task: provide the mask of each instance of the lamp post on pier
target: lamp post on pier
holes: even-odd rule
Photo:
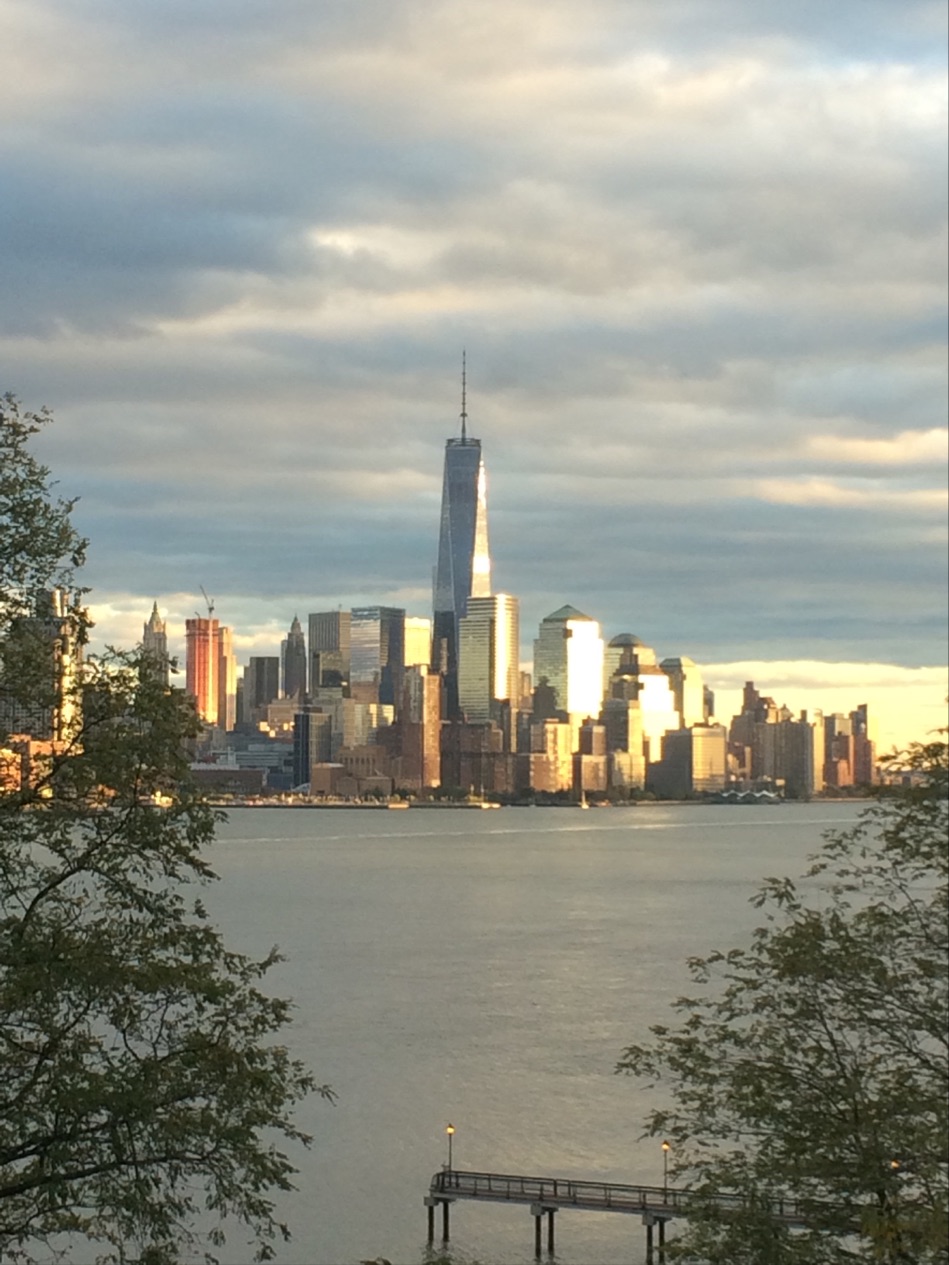
[[[447,1167],[449,1174],[452,1170],[452,1149],[453,1137],[455,1133],[455,1127],[450,1123],[448,1123],[445,1130],[448,1141],[448,1162]]]
[[[665,1202],[668,1202],[668,1161],[671,1145],[668,1140],[663,1140],[661,1144],[663,1155],[663,1197]]]

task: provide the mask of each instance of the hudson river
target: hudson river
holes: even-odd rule
[[[339,1096],[335,1106],[313,1098],[297,1117],[315,1142],[297,1157],[299,1191],[279,1205],[295,1237],[276,1259],[295,1265],[348,1265],[382,1256],[397,1265],[417,1265],[425,1256],[426,1215],[422,1204],[432,1173],[447,1160],[445,1124],[454,1124],[454,1167],[661,1185],[662,1155],[657,1141],[639,1139],[651,1093],[612,1070],[624,1047],[667,1017],[667,1001],[688,989],[687,956],[737,944],[763,917],[748,902],[765,874],[799,874],[824,830],[854,822],[861,804],[815,803],[774,806],[664,806],[611,809],[410,810],[406,811],[267,809],[235,811],[222,829],[212,860],[222,880],[209,894],[210,910],[236,948],[261,956],[276,943],[290,960],[272,971],[270,989],[295,999],[298,1012],[287,1043]],[[451,1208],[452,1259],[494,1265],[533,1261],[533,1223],[528,1208],[461,1202]],[[564,1265],[619,1265],[643,1260],[644,1232],[637,1216],[564,1211],[557,1216],[557,1261]],[[243,1265],[250,1255],[235,1236],[222,1254],[228,1265]]]

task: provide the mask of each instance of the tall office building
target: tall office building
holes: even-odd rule
[[[351,613],[340,610],[310,613],[308,620],[309,650],[309,681],[311,693],[323,687],[340,687],[348,684],[350,673],[351,645]]]
[[[650,765],[647,776],[647,787],[662,796],[672,798],[684,798],[693,794],[709,794],[723,791],[726,787],[727,765],[727,731],[724,726],[697,724],[692,727],[669,731],[661,739],[661,758]]]
[[[517,709],[520,689],[519,658],[519,604],[517,598],[504,594],[482,597],[469,597],[466,612],[459,622],[458,677],[459,710],[469,723],[480,723],[500,719],[499,704],[506,700],[511,709]]]
[[[602,679],[604,650],[599,623],[570,605],[565,605],[540,622],[538,638],[534,641],[534,678],[539,683],[545,679],[554,692],[558,709],[568,714],[575,741],[583,719],[599,717],[603,693]]]
[[[233,651],[232,632],[228,626],[221,626],[219,632],[218,697],[218,710],[217,721],[218,727],[226,732],[234,731],[237,719],[237,669],[236,658]]]
[[[143,626],[142,648],[144,653],[148,658],[152,677],[167,686],[169,682],[169,668],[166,623],[161,619],[156,600],[148,620]]]
[[[406,668],[413,666],[429,666],[431,660],[432,638],[432,620],[426,617],[406,616],[404,623],[404,656]]]
[[[303,700],[307,687],[307,655],[306,642],[299,619],[294,615],[287,637],[282,643],[283,692],[285,697]]]
[[[827,786],[839,788],[854,785],[872,785],[877,779],[876,769],[875,745],[870,737],[870,723],[867,705],[862,704],[848,715],[836,713],[824,717],[825,743],[824,780]]]
[[[608,658],[617,664],[610,679],[609,695],[613,698],[637,700],[640,706],[644,751],[647,762],[657,762],[661,757],[663,734],[682,727],[672,681],[669,675],[658,666],[655,652],[637,637],[627,633],[613,638],[607,649]]]
[[[671,684],[681,727],[685,728],[708,723],[709,715],[706,710],[705,690],[700,670],[690,657],[665,658],[658,665],[668,678]]]
[[[850,713],[853,741],[853,762],[852,769],[855,785],[873,785],[878,779],[876,764],[876,751],[875,744],[871,737],[871,724],[867,704],[863,703]]]
[[[402,678],[404,667],[404,609],[381,606],[352,608],[351,617],[351,641],[350,684],[353,697],[362,702],[376,702],[392,705],[401,700]]]
[[[434,584],[434,619],[432,665],[445,676],[449,717],[458,717],[457,679],[459,622],[465,616],[469,597],[488,597],[491,593],[485,473],[480,440],[467,436],[466,379],[463,371],[460,438],[449,438],[446,443],[438,556]]]
[[[278,656],[251,656],[244,672],[244,703],[245,717],[250,718],[255,711],[266,706],[277,699],[279,695],[279,676],[280,662]]]

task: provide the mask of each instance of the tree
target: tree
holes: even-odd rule
[[[282,1146],[309,1141],[291,1120],[292,1107],[313,1089],[328,1094],[277,1039],[292,1013],[288,1002],[266,996],[257,986],[278,955],[257,962],[228,949],[197,895],[214,876],[202,853],[213,838],[216,816],[189,784],[186,745],[199,731],[194,708],[182,692],[166,689],[142,655],[114,652],[80,659],[88,625],[78,594],[65,595],[85,550],[70,521],[71,502],[54,499],[48,471],[30,454],[29,443],[46,419],[0,400],[0,752],[0,929],[0,1254],[6,1260],[30,1260],[36,1246],[72,1233],[107,1245],[108,1260],[158,1265],[224,1242],[225,1224],[243,1224],[259,1260],[272,1256],[272,1239],[288,1232],[274,1217],[273,1191],[292,1189],[293,1166]]]
[[[627,1048],[618,1069],[663,1085],[667,1104],[651,1111],[647,1133],[669,1140],[676,1174],[694,1191],[695,1212],[668,1254],[723,1265],[776,1265],[852,1261],[947,1262],[947,1032],[947,746],[943,740],[914,745],[907,759],[910,786],[883,789],[852,829],[828,833],[803,886],[786,878],[766,880],[755,903],[768,914],[749,945],[690,962],[698,994],[675,1002],[676,1023],[651,1028],[653,1040]],[[775,1213],[777,1197],[798,1199],[810,1228],[790,1229]],[[741,1214],[724,1213],[719,1195],[739,1196]]]

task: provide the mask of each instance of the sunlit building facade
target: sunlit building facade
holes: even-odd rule
[[[432,639],[432,620],[426,617],[406,616],[404,623],[404,657],[405,667],[416,666],[430,666]]]
[[[519,604],[517,598],[507,594],[498,594],[486,597],[469,597],[467,605],[467,613],[459,622],[458,683],[459,707],[463,716],[472,724],[500,719],[498,704],[506,700],[511,708],[517,708],[520,686],[519,659]]]
[[[217,726],[226,732],[232,731],[236,727],[237,713],[237,661],[233,650],[232,631],[228,626],[221,626],[219,632],[218,697]]]
[[[693,795],[721,793],[726,785],[727,731],[723,725],[699,725],[686,729],[673,730],[664,735],[661,746],[662,758],[648,766],[647,786],[661,796],[671,798],[683,798]]]
[[[237,718],[237,665],[233,649],[231,629],[212,617],[198,617],[186,621],[186,690],[195,700],[198,716],[207,723],[226,731],[234,730]]]
[[[534,679],[539,683],[545,679],[555,693],[557,708],[567,714],[576,739],[584,719],[599,717],[603,693],[603,666],[604,646],[599,623],[572,606],[566,605],[545,618],[540,624],[538,637],[534,643]]]
[[[221,636],[219,620],[212,618],[195,617],[186,621],[186,690],[194,698],[198,715],[204,722],[217,725],[218,721]]]
[[[549,719],[530,725],[530,751],[518,757],[518,775],[519,789],[529,789],[548,794],[555,794],[573,789],[573,752],[575,744],[570,725],[560,720]]]
[[[700,670],[691,658],[685,656],[661,660],[659,666],[668,678],[672,688],[675,707],[679,715],[680,725],[684,728],[706,723],[710,716],[706,713],[705,690]]]
[[[640,711],[645,757],[648,762],[656,762],[661,758],[662,738],[668,732],[682,728],[682,723],[670,677],[658,666],[656,652],[632,634],[621,634],[611,640],[606,652],[607,661],[615,666],[609,681],[608,696],[638,700]]]
[[[424,665],[408,665],[405,670],[401,713],[401,784],[411,789],[419,790],[440,786],[441,681]]]

